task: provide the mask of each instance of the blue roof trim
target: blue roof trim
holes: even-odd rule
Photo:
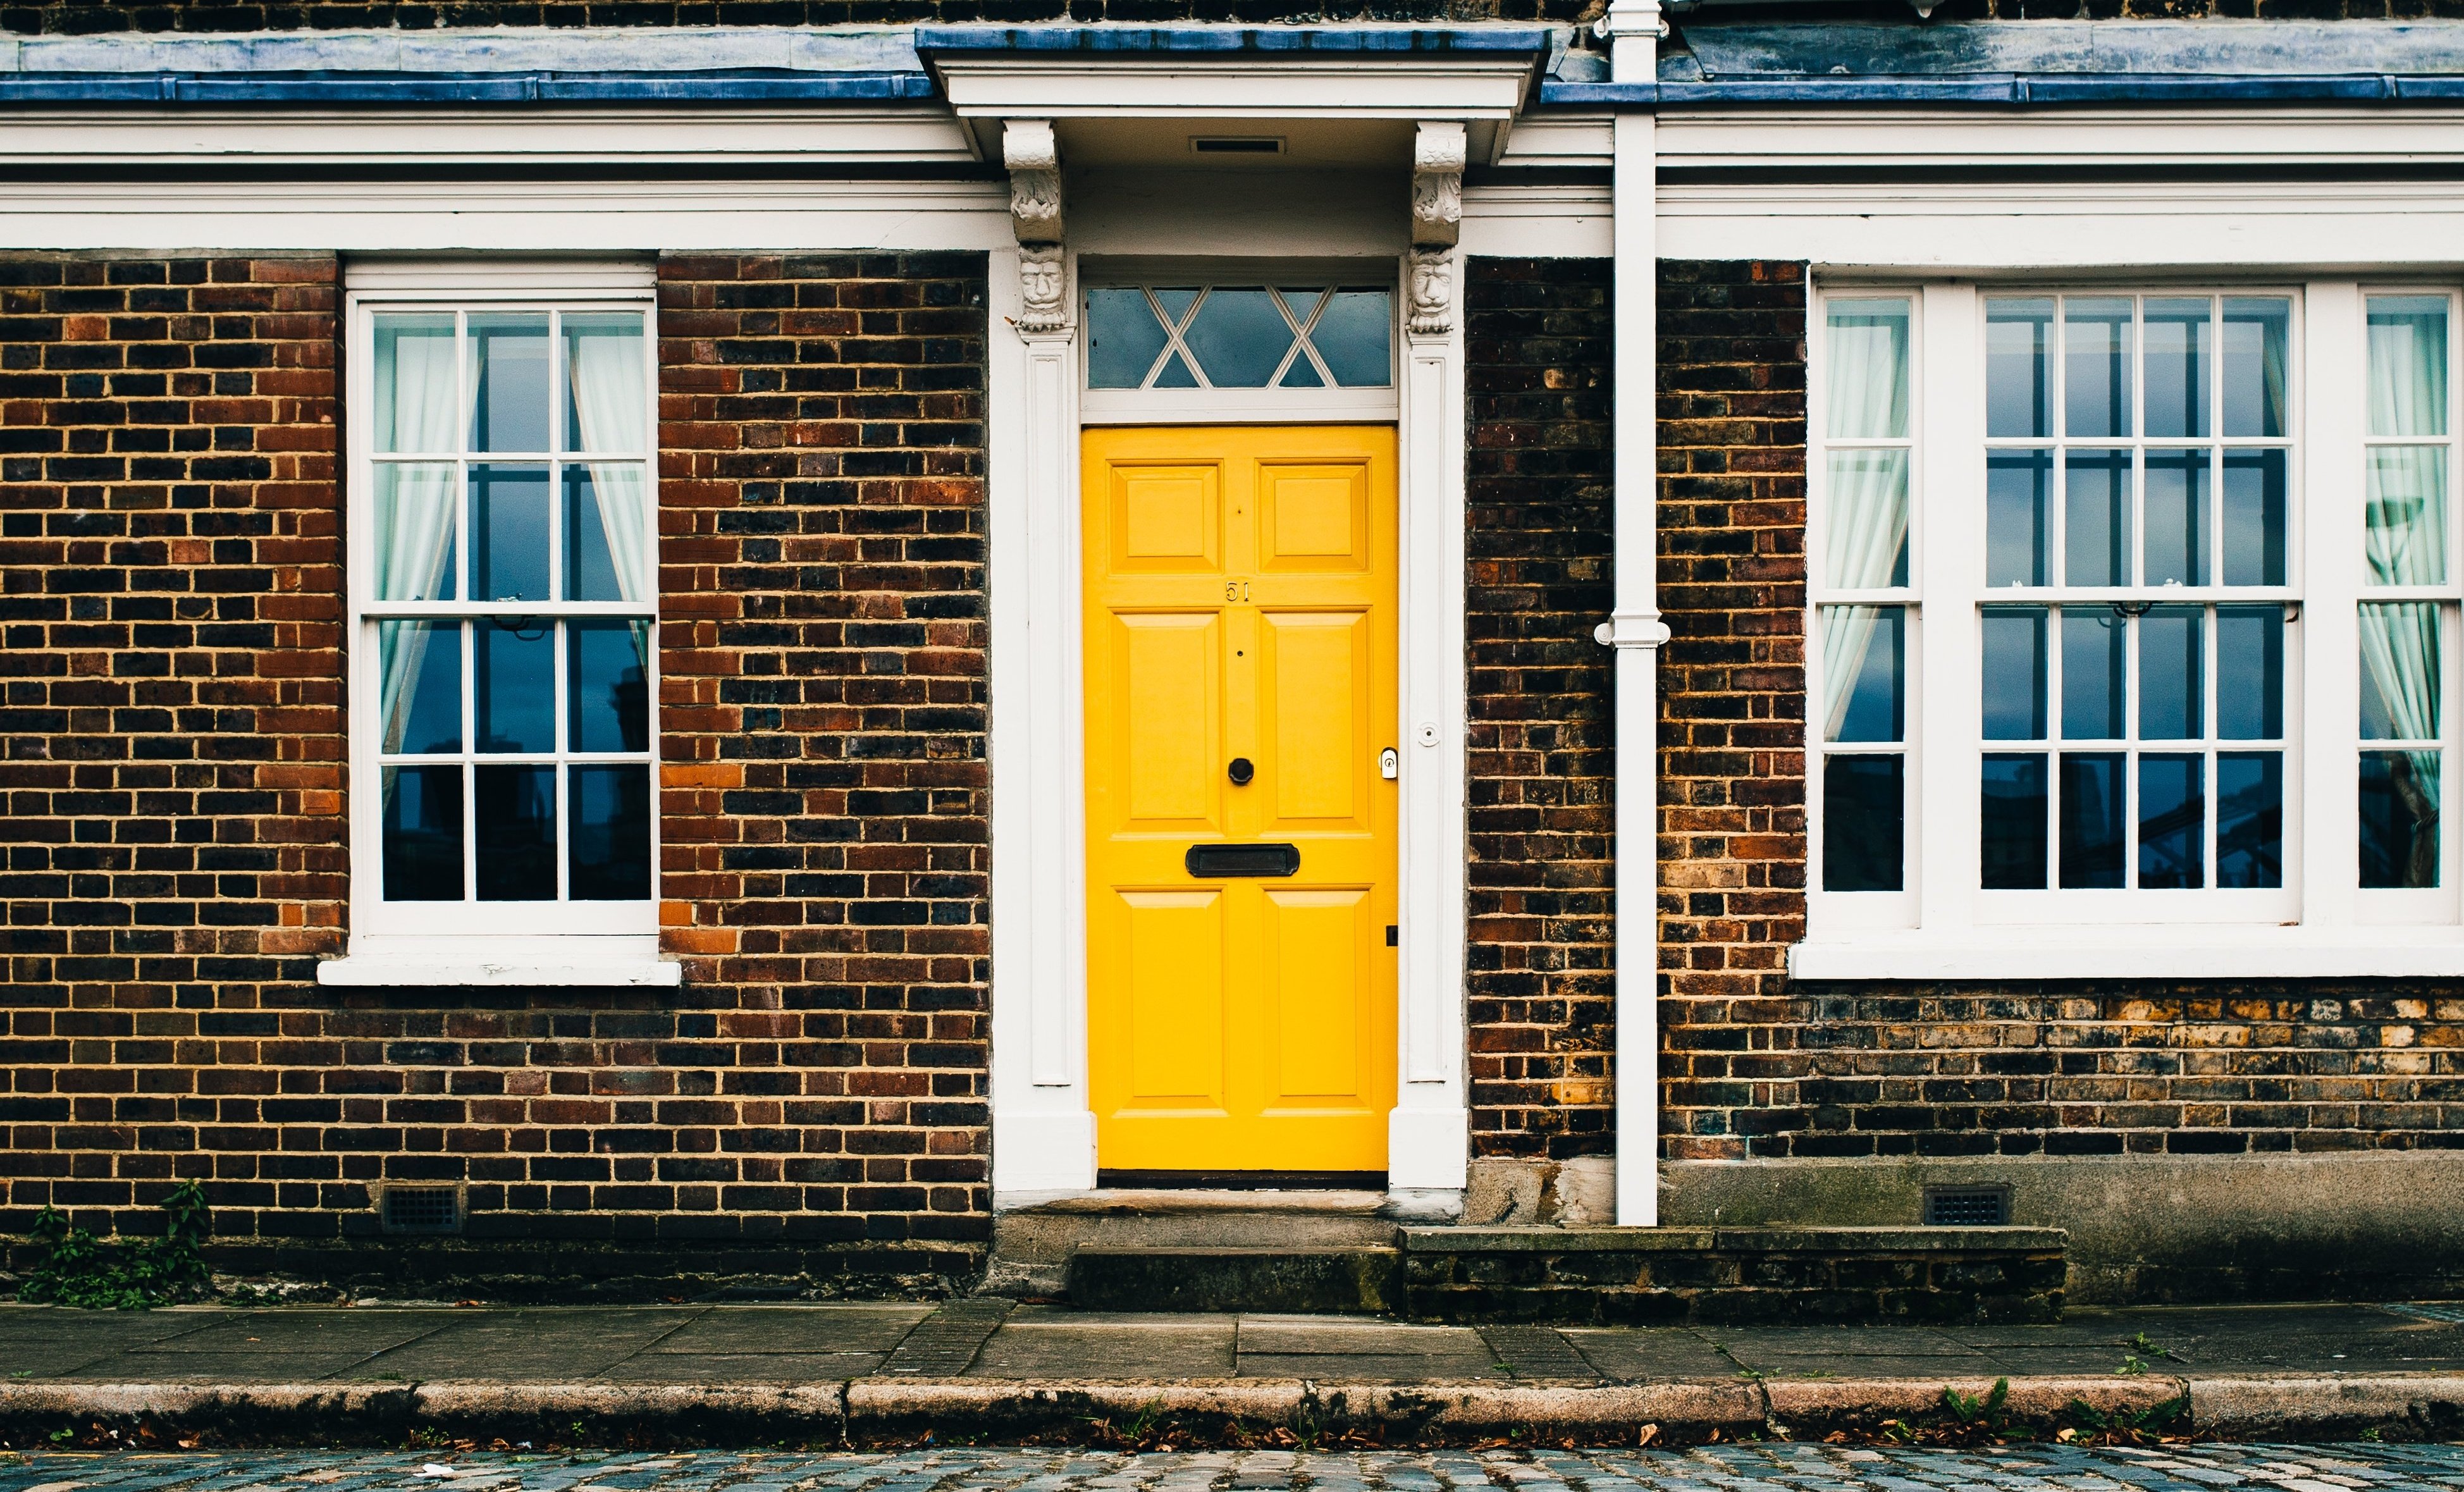
[[[914,45],[921,55],[1082,52],[1108,54],[1544,54],[1552,46],[1551,33],[1544,28],[1430,29],[1396,27],[1279,27],[1252,28],[1211,26],[1124,27],[1109,26],[918,26]]]
[[[627,74],[498,73],[394,75],[361,73],[322,75],[61,74],[0,75],[0,103],[210,103],[413,104],[445,102],[842,101],[928,99],[935,96],[929,77],[921,74],[816,74],[781,70],[777,72]]]
[[[2177,77],[2065,75],[2022,77],[1750,78],[1646,83],[1542,81],[1539,99],[1544,106],[1636,107],[1667,104],[1788,103],[1793,104],[1930,104],[1965,102],[1997,104],[2264,102],[2269,103],[2449,101],[2464,99],[2464,77],[2243,76]]]

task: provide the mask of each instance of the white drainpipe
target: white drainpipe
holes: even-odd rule
[[[1616,986],[1617,1223],[1650,1227],[1658,1223],[1658,1105],[1656,664],[1659,646],[1669,636],[1656,603],[1656,118],[1648,108],[1620,105],[1614,122],[1614,599],[1612,615],[1595,635],[1616,650]],[[1613,0],[1597,31],[1609,40],[1612,81],[1647,84],[1656,78],[1656,43],[1664,29],[1656,0]]]

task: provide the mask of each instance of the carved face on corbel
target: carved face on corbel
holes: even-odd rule
[[[1023,313],[1019,322],[1023,329],[1033,331],[1056,330],[1067,323],[1066,270],[1063,250],[1058,244],[1027,245],[1021,249],[1020,274]]]
[[[1410,332],[1420,335],[1441,335],[1450,330],[1453,291],[1453,254],[1449,249],[1415,249],[1410,256],[1409,286]]]

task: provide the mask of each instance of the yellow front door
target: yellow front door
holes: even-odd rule
[[[1203,428],[1089,429],[1083,447],[1091,1094],[1105,1171],[1383,1173],[1396,1080],[1396,787],[1380,760],[1396,740],[1396,437],[1391,428]]]

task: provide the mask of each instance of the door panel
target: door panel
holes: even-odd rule
[[[1395,955],[1384,935],[1396,910],[1396,785],[1377,773],[1378,753],[1397,744],[1395,434],[1385,428],[1095,429],[1083,436],[1090,1078],[1102,1169],[1149,1171],[1383,1171],[1387,1115],[1395,1100]],[[1195,878],[1184,857],[1198,844],[1290,844],[1301,859],[1291,876]],[[1233,781],[1234,757],[1252,764],[1246,784]]]

